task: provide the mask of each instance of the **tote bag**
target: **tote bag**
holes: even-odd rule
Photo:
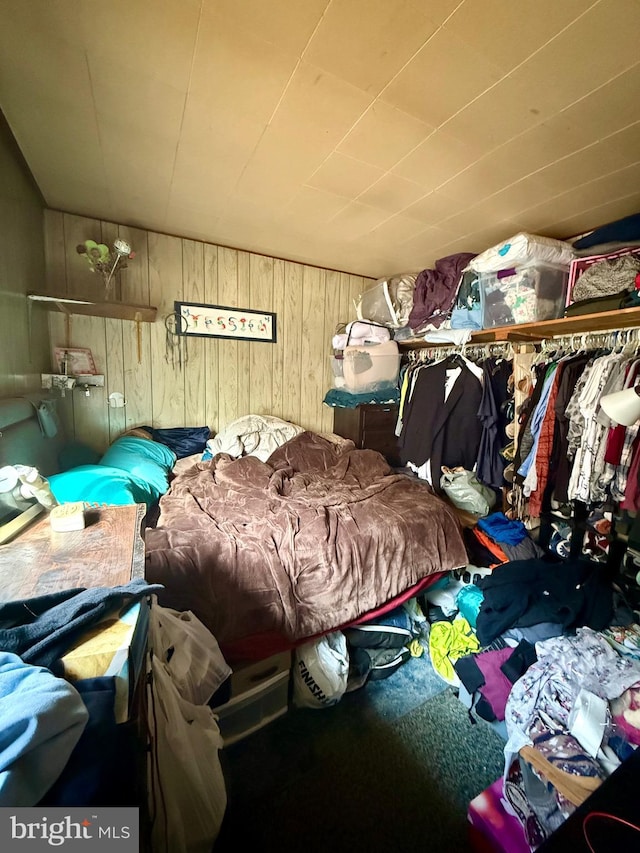
[[[479,482],[474,472],[469,471],[461,467],[452,469],[442,466],[441,488],[456,507],[479,516],[487,516],[497,500],[494,491]]]

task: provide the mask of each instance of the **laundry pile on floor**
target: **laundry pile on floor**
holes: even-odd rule
[[[493,802],[520,826],[520,845],[498,849],[535,850],[640,745],[640,614],[631,607],[620,589],[604,576],[602,563],[583,557],[561,561],[552,555],[541,556],[524,527],[496,512],[467,532],[469,551],[479,563],[448,574],[419,598],[429,622],[429,654],[435,671],[456,690],[474,722],[479,718],[491,722],[506,741],[504,776],[492,786]]]

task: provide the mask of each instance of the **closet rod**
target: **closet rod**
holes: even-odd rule
[[[519,343],[540,343],[548,340],[582,342],[596,337],[603,338],[609,338],[616,342],[620,338],[628,343],[635,339],[640,343],[640,326],[626,327],[618,329],[609,329],[591,330],[579,332],[567,332],[548,335],[525,341],[521,340]],[[514,341],[513,343],[518,343],[518,341]]]
[[[460,354],[467,357],[481,356],[486,358],[495,355],[501,355],[508,358],[512,358],[514,353],[513,345],[509,340],[489,343],[477,343],[469,342],[465,344],[435,344],[431,347],[422,348],[405,351],[404,355],[407,355],[410,362],[423,361],[430,359],[441,359],[453,354]]]

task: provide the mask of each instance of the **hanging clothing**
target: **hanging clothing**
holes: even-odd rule
[[[454,355],[436,364],[420,367],[416,372],[415,382],[403,416],[403,425],[399,439],[400,456],[404,464],[412,463],[419,468],[429,461],[432,485],[440,493],[440,473],[442,466],[453,467],[461,466],[471,471],[476,461],[481,434],[481,425],[477,415],[482,395],[482,384],[463,360]]]
[[[571,470],[569,462],[569,452],[568,441],[569,421],[566,410],[577,383],[591,357],[586,353],[579,353],[568,360],[565,364],[560,379],[555,404],[556,426],[551,456],[549,466],[554,495],[556,500],[565,504],[568,500],[567,493]]]
[[[547,367],[541,393],[540,399],[531,419],[530,429],[532,441],[532,446],[530,451],[518,470],[518,474],[526,478],[532,465],[534,464],[535,456],[543,420],[557,366],[554,362]]]
[[[505,405],[510,398],[509,381],[513,371],[513,361],[490,357],[483,361],[483,392],[478,414],[482,428],[477,460],[476,470],[479,481],[498,489],[504,485],[503,473],[507,461],[500,455],[500,451],[508,442],[505,431],[508,421]]]

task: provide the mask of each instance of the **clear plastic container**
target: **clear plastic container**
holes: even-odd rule
[[[261,728],[278,717],[286,713],[288,709],[289,670],[277,674],[247,691],[236,696],[223,705],[213,708],[213,712],[218,716],[218,724],[225,746],[229,746]]]
[[[568,277],[568,267],[541,263],[536,263],[492,272],[479,273],[479,278],[483,311],[483,328],[535,322],[560,318],[564,315]]]
[[[344,390],[350,393],[357,394],[371,392],[397,386],[400,366],[400,355],[397,343],[393,340],[381,344],[362,346],[347,346],[343,352],[343,366]]]

